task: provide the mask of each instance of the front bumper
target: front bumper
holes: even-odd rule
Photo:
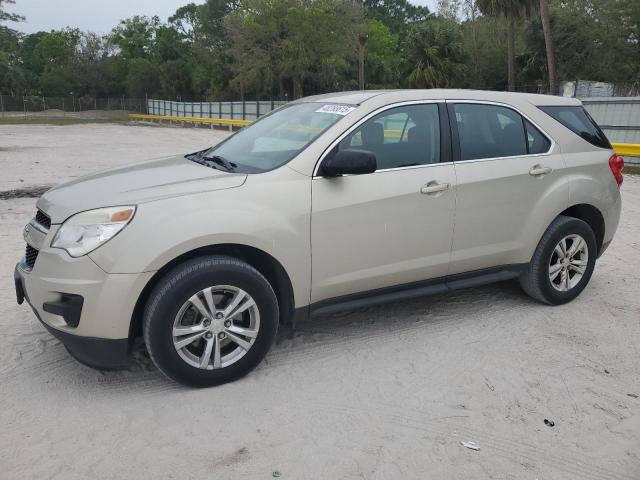
[[[15,267],[14,276],[18,303],[24,300],[28,302],[37,317],[50,333],[60,340],[75,358],[93,368],[119,369],[127,364],[128,358],[131,319],[137,301],[144,287],[152,277],[153,272],[134,274],[108,274],[88,257],[72,258],[62,249],[42,248],[31,270],[22,262]]]
[[[91,337],[84,337],[78,336],[53,328],[43,321],[35,308],[30,305],[35,315],[47,330],[56,338],[61,341],[69,353],[80,362],[90,367],[103,370],[111,370],[122,369],[128,364],[129,354],[129,341],[127,338],[123,339],[107,339]],[[16,279],[16,291],[19,300],[22,293],[24,299],[24,292],[18,270],[18,266],[14,275]]]

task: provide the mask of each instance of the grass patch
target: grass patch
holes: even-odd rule
[[[89,124],[124,123],[122,122],[127,122],[127,118],[122,118],[118,117],[114,118],[98,119],[88,119],[68,117],[3,117],[5,118],[0,117],[0,125],[55,125],[64,126],[68,125]]]
[[[628,175],[640,175],[640,166],[636,165],[630,166],[632,165],[626,165],[623,171],[623,174]]]

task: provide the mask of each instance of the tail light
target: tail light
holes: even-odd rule
[[[609,160],[609,165],[613,175],[616,181],[619,187],[623,182],[623,177],[622,173],[624,168],[624,160],[620,155],[614,154]]]

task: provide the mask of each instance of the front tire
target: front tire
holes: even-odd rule
[[[587,285],[593,272],[597,255],[597,245],[595,236],[589,225],[583,221],[572,217],[560,216],[553,221],[544,234],[537,247],[530,263],[520,279],[521,286],[526,293],[535,299],[543,303],[554,305],[564,304],[576,298]]]
[[[263,275],[250,265],[235,258],[224,256],[207,256],[189,260],[173,269],[162,278],[151,293],[144,312],[143,327],[144,340],[152,360],[161,372],[171,379],[188,386],[207,387],[234,381],[250,372],[262,361],[273,343],[277,331],[279,315],[277,299],[272,287]]]

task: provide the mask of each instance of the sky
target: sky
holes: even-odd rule
[[[26,22],[11,25],[14,29],[28,33],[32,33],[44,30],[59,29],[69,26],[100,33],[107,33],[123,19],[136,15],[159,16],[164,22],[180,7],[194,0],[16,0],[16,5],[8,5],[8,11],[22,15],[26,17]],[[415,4],[428,5],[431,10],[435,10],[436,0],[412,0]],[[202,3],[202,1],[195,0],[195,3]]]

